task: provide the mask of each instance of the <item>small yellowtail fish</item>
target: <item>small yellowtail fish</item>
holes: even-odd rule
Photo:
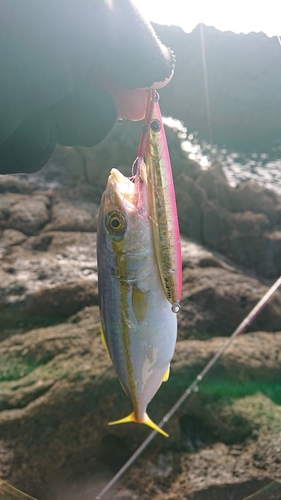
[[[119,379],[124,390],[132,402],[134,410],[130,415],[109,425],[130,422],[144,423],[164,435],[169,436],[151,420],[146,412],[147,406],[156,393],[162,382],[168,380],[170,363],[174,353],[177,330],[177,320],[174,305],[178,307],[179,293],[179,284],[175,285],[175,277],[179,276],[178,270],[170,274],[174,276],[168,285],[176,290],[172,294],[167,292],[167,286],[163,286],[162,273],[166,273],[167,253],[157,250],[159,230],[164,240],[163,223],[153,209],[153,197],[161,198],[163,210],[176,201],[167,200],[170,190],[163,194],[163,183],[157,183],[157,191],[153,188],[154,178],[148,178],[146,164],[140,154],[136,163],[136,174],[131,179],[124,177],[117,169],[112,169],[101,203],[98,224],[98,236],[97,247],[99,294],[103,341],[108,351]],[[148,99],[147,124],[141,141],[140,152],[144,145],[148,148],[149,126],[155,100]],[[169,244],[169,232],[166,236],[168,240],[163,246],[172,254],[178,243]],[[179,259],[175,261],[168,261],[170,267],[178,264]],[[167,220],[166,211],[163,220]],[[165,166],[161,163],[158,169]]]
[[[177,318],[171,309],[171,305],[165,296],[159,276],[154,247],[149,210],[146,168],[144,163],[140,163],[135,177],[133,181],[125,177],[116,169],[112,169],[101,203],[98,225],[98,242],[97,246],[99,291],[102,330],[105,344],[112,360],[116,373],[126,393],[133,403],[134,411],[127,417],[110,424],[130,422],[144,423],[166,436],[165,432],[152,422],[146,412],[147,405],[156,393],[163,380],[168,379],[169,365],[174,353],[177,329]]]

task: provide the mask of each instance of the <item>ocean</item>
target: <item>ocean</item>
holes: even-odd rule
[[[178,132],[178,136],[182,141],[181,146],[189,158],[200,164],[203,170],[207,170],[216,159],[221,163],[229,183],[233,187],[237,186],[239,183],[251,180],[256,182],[265,187],[277,191],[281,196],[281,144],[267,152],[259,154],[255,152],[249,154],[231,151],[226,148],[221,148],[217,145],[212,145],[198,139],[198,132],[194,132],[187,135],[187,130],[179,120],[168,117],[164,119],[165,124]]]

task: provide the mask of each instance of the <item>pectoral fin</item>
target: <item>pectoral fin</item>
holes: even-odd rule
[[[148,307],[149,295],[150,291],[143,291],[140,289],[135,285],[133,287],[132,296],[132,300],[133,310],[136,318],[139,323],[141,323],[145,318],[147,311]]]

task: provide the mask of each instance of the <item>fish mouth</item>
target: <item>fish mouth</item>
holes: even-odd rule
[[[125,181],[125,183],[130,183],[131,181],[121,173],[118,169],[114,168],[112,168],[110,174],[115,182],[122,185]]]
[[[135,185],[129,178],[124,176],[119,170],[113,168],[110,173],[108,180],[108,187],[111,192],[118,196],[119,199],[123,201],[125,200],[129,202],[130,204],[135,205],[136,199],[136,192]]]

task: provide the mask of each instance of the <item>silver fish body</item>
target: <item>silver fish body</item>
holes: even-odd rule
[[[174,353],[177,329],[177,316],[172,312],[170,303],[166,298],[159,275],[155,254],[151,224],[155,223],[150,218],[145,164],[141,164],[133,182],[115,169],[112,170],[102,199],[98,223],[98,240],[97,247],[99,292],[101,319],[105,342],[118,377],[126,393],[131,400],[134,408],[132,415],[118,422],[134,421],[147,424],[165,434],[147,416],[146,409],[168,372],[170,363]]]

